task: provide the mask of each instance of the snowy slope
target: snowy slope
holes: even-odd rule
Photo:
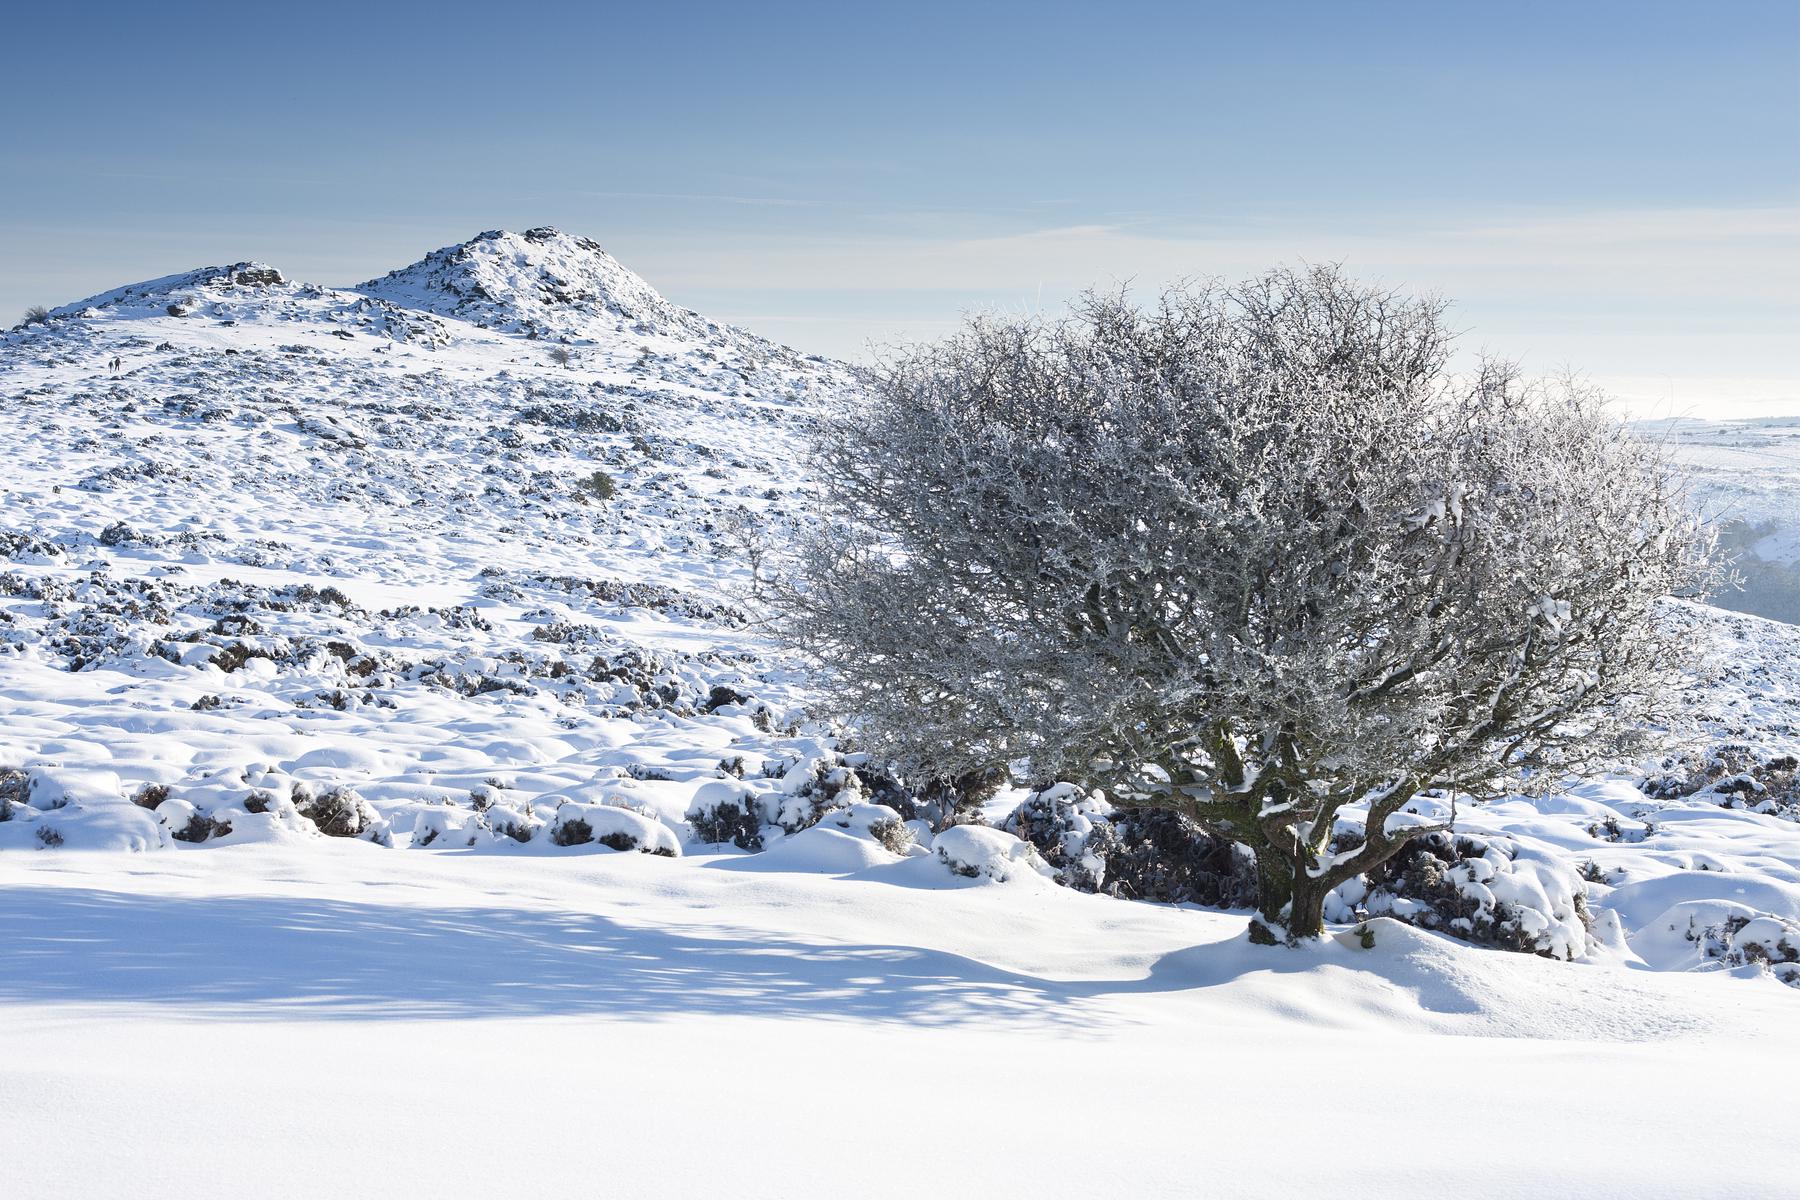
[[[1246,947],[1243,914],[1143,903],[1056,886],[1049,864],[999,829],[896,830],[827,728],[809,719],[807,676],[760,629],[755,566],[809,516],[801,447],[810,417],[852,385],[847,371],[679,309],[584,238],[492,232],[354,289],[325,289],[251,262],[191,272],[94,296],[0,340],[0,1089],[14,1115],[11,1195],[585,1194],[602,1178],[627,1195],[850,1193],[1284,1195],[1339,1168],[1345,1194],[1366,1194],[1391,1171],[1391,1145],[1362,1133],[1371,1105],[1397,1124],[1521,1148],[1455,1185],[1478,1194],[1770,1194],[1800,1143],[1787,1123],[1733,1153],[1693,1153],[1691,1113],[1760,1112],[1784,1079],[1764,1066],[1800,1049],[1800,972],[1765,960],[1800,946],[1800,784],[1780,756],[1800,752],[1800,626],[1691,605],[1674,614],[1717,650],[1710,745],[1621,777],[1460,812],[1485,852],[1449,869],[1447,886],[1473,905],[1507,902],[1538,944],[1575,962],[1484,949],[1381,917],[1418,915],[1406,897],[1344,894],[1334,912],[1374,930],[1298,953]],[[766,816],[761,853],[702,842],[690,812],[725,799]],[[1795,494],[1788,444],[1717,475],[1780,509]],[[208,1174],[159,1163],[181,1131],[206,1131]],[[1391,1195],[1442,1195],[1445,1175],[1424,1170],[1382,1187]],[[1292,1123],[1331,1135],[1298,1156],[1270,1144]],[[986,811],[996,825],[1025,795],[1007,790]],[[65,1153],[72,1128],[104,1152]]]
[[[488,231],[464,243],[434,251],[419,262],[358,286],[358,293],[408,309],[455,317],[486,328],[572,343],[615,343],[633,336],[656,335],[737,348],[744,352],[793,356],[789,351],[671,304],[644,280],[618,263],[596,242],[546,227],[522,232]]]
[[[378,806],[439,805],[523,769],[529,796],[574,787],[670,756],[709,773],[733,738],[756,733],[752,711],[698,713],[719,685],[786,711],[795,701],[733,597],[750,586],[743,549],[795,517],[795,428],[844,381],[839,371],[739,338],[688,339],[679,327],[609,334],[565,369],[528,340],[239,267],[193,273],[108,294],[63,311],[84,314],[10,336],[3,364],[8,569],[0,574],[0,643],[9,716],[0,766],[31,765],[35,788],[71,798],[55,825],[68,846],[157,846],[169,840],[148,809],[116,802],[151,783],[207,808],[249,788],[289,789],[297,771],[323,786],[352,784]],[[657,803],[657,786],[623,777],[607,795]],[[26,830],[0,823],[0,846],[17,844]],[[595,493],[596,471],[613,481],[610,499]],[[270,821],[238,820],[240,838]]]
[[[1742,588],[1716,598],[1718,605],[1800,624],[1800,418],[1788,417],[1713,423],[1689,419],[1652,423],[1651,432],[1667,438],[1677,457],[1695,471],[1695,500],[1703,512],[1717,521],[1723,543],[1736,558]]]

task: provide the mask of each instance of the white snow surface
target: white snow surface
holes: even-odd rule
[[[1666,439],[1678,460],[1694,472],[1694,502],[1717,523],[1724,544],[1736,558],[1741,587],[1716,599],[1723,606],[1800,624],[1800,417],[1770,417],[1752,420],[1717,422],[1682,419],[1648,423],[1647,432]]]
[[[808,676],[763,634],[751,560],[809,518],[805,423],[851,384],[847,372],[681,310],[586,240],[538,230],[487,234],[352,290],[298,283],[259,263],[206,269],[104,293],[0,339],[0,1095],[8,1116],[0,1195],[12,1197],[1072,1195],[1691,1196],[1786,1194],[1800,1137],[1783,1113],[1800,1043],[1800,990],[1781,983],[1783,946],[1800,958],[1800,813],[1744,786],[1657,799],[1624,776],[1458,811],[1491,848],[1452,873],[1465,895],[1516,905],[1570,961],[1478,948],[1336,899],[1334,936],[1300,951],[1248,946],[1245,913],[1140,903],[1062,888],[1027,842],[982,825],[931,833],[861,794],[831,729],[810,719]],[[1689,605],[1680,614],[1720,657],[1709,697],[1715,738],[1768,757],[1800,750],[1800,627]],[[772,822],[760,853],[697,841],[691,817],[727,801]],[[1796,514],[1792,442],[1746,490]],[[995,823],[1024,793],[1009,789],[989,809]]]

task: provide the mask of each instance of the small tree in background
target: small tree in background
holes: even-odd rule
[[[1580,383],[1525,384],[1508,364],[1487,362],[1469,379],[1450,376],[1443,304],[1360,287],[1331,268],[1276,271],[1237,287],[1172,291],[1147,313],[1117,297],[1089,296],[1064,323],[980,318],[946,342],[909,351],[868,376],[865,399],[821,429],[822,479],[841,519],[815,538],[781,592],[792,642],[825,663],[840,711],[860,718],[863,741],[908,768],[939,776],[1023,760],[1032,776],[1106,788],[1118,804],[1175,810],[1254,853],[1260,884],[1258,940],[1318,936],[1327,893],[1447,823],[1407,811],[1422,791],[1487,795],[1556,778],[1615,753],[1632,733],[1667,717],[1689,649],[1657,612],[1665,597],[1700,592],[1716,582],[1709,537],[1684,507],[1661,448],[1626,431]]]
[[[26,308],[21,322],[21,326],[27,326],[47,324],[50,318],[49,310],[40,304]]]
[[[566,347],[558,346],[552,348],[549,353],[551,361],[556,365],[567,368],[571,365],[573,358],[572,352]]]

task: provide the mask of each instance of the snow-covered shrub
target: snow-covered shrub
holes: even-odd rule
[[[876,842],[892,854],[905,855],[914,843],[913,833],[895,810],[885,805],[857,801],[823,811],[812,827],[840,829]]]
[[[472,813],[455,804],[446,802],[429,806],[416,813],[414,817],[410,845],[416,849],[440,845],[466,847],[474,847],[485,839],[491,840],[495,835],[479,813]]]
[[[891,853],[904,856],[915,843],[914,832],[910,826],[896,815],[889,817],[884,817],[871,821],[868,826],[869,835]],[[886,806],[873,806],[892,813]]]
[[[522,843],[531,841],[540,826],[527,814],[505,805],[492,804],[478,811],[477,824],[497,836],[510,838],[514,841]]]
[[[12,819],[12,809],[14,805],[25,806],[29,798],[31,786],[31,778],[28,772],[14,768],[0,768],[0,822]]]
[[[143,808],[154,810],[170,798],[171,790],[166,784],[145,784],[136,790],[130,798],[132,803]]]
[[[823,746],[818,746],[789,765],[782,774],[780,792],[763,798],[765,803],[772,800],[775,805],[767,820],[789,835],[814,826],[828,812],[863,802],[868,795],[858,772],[845,764],[843,756]]]
[[[156,811],[157,819],[169,832],[169,836],[177,841],[195,844],[230,835],[233,827],[228,821],[220,820],[184,801],[172,799],[161,804]]]
[[[750,702],[751,697],[731,687],[724,685],[715,685],[710,689],[707,699],[699,706],[702,713],[712,713],[727,705],[742,705]]]
[[[1585,889],[1577,871],[1567,862],[1527,848],[1507,836],[1439,833],[1416,838],[1399,854],[1361,877],[1342,884],[1327,900],[1326,917],[1335,921],[1351,921],[1367,916],[1387,916],[1475,943],[1569,960],[1584,956],[1590,949],[1591,920],[1585,903]]]
[[[709,782],[697,790],[684,816],[699,841],[710,844],[730,843],[745,850],[760,851],[774,838],[791,836],[825,823],[875,841],[894,854],[905,854],[915,839],[902,812],[892,805],[876,801],[864,783],[862,772],[847,765],[844,757],[819,744],[781,768],[765,766],[765,774],[779,769],[780,790],[758,790],[733,779]],[[876,794],[884,798],[892,794],[884,790]]]
[[[1800,928],[1767,914],[1733,913],[1718,923],[1690,930],[1687,936],[1697,943],[1703,958],[1716,961],[1726,966],[1761,965],[1780,981],[1791,986],[1800,987]]]
[[[1239,908],[1253,906],[1257,897],[1254,865],[1248,854],[1226,839],[1215,837],[1180,814],[1157,809],[1119,809],[1064,782],[1030,795],[1002,825],[1034,845],[1056,872],[1058,881],[1078,890],[1165,903],[1192,903],[1210,907]]]
[[[39,826],[36,830],[36,836],[41,845],[45,848],[55,848],[64,845],[64,837],[53,827],[47,824]]]
[[[98,536],[98,541],[102,546],[115,547],[149,540],[126,522],[119,521],[105,527]]]
[[[1641,790],[1658,799],[1694,798],[1732,809],[1741,809],[1800,821],[1800,759],[1790,754],[1777,755],[1744,743],[1726,743],[1713,746],[1703,755],[1685,755],[1664,760],[1659,771],[1646,779]]]
[[[698,789],[685,815],[697,838],[707,844],[730,843],[745,851],[761,851],[765,842],[765,830],[771,823],[762,804],[753,792],[732,783],[709,783]]]
[[[49,309],[42,305],[32,305],[27,308],[20,323],[21,327],[25,327],[48,324],[50,318]]]
[[[1758,968],[1790,986],[1800,987],[1800,927],[1791,918],[1777,916],[1735,901],[1711,898],[1678,902],[1632,935],[1631,947],[1655,969],[1709,971],[1739,968]]]
[[[981,822],[981,808],[997,794],[1006,781],[1006,773],[1001,767],[973,770],[954,776],[933,776],[915,784],[887,767],[874,763],[866,754],[851,754],[845,760],[853,763],[870,799],[895,809],[905,821],[923,820],[933,832],[960,824]]]
[[[550,823],[550,840],[559,846],[598,844],[617,851],[637,850],[644,853],[667,857],[679,856],[679,843],[673,832],[652,816],[612,804],[570,801],[560,804]]]
[[[1609,815],[1603,821],[1589,825],[1587,831],[1589,837],[1614,843],[1641,843],[1655,832],[1654,825],[1648,822],[1635,826],[1628,826],[1620,822],[1616,815]]]
[[[304,784],[295,784],[291,800],[300,815],[310,821],[326,836],[349,838],[368,837],[378,841],[385,835],[386,825],[371,806],[350,787],[336,786],[316,794]]]
[[[591,824],[577,816],[557,823],[552,827],[551,838],[553,844],[565,847],[594,842],[593,830]]]
[[[1107,878],[1106,853],[1117,843],[1111,832],[1110,806],[1085,794],[1073,784],[1062,783],[1031,793],[999,826],[1032,845],[1055,872],[1058,882],[1081,891],[1094,892],[1104,888]]]
[[[582,493],[597,500],[604,501],[612,499],[616,495],[617,488],[611,476],[603,470],[597,470],[579,480],[577,486]]]
[[[966,824],[951,827],[934,836],[932,848],[938,858],[953,874],[969,878],[985,877],[998,882],[1006,882],[1032,874],[1045,875],[1051,872],[1030,844],[1009,833],[986,826]]]
[[[1113,895],[1169,903],[1191,903],[1218,908],[1245,908],[1255,906],[1258,895],[1255,862],[1247,850],[1227,839],[1209,834],[1199,824],[1180,814],[1158,809],[1123,809],[1114,814],[1111,830],[1112,842],[1104,856],[1109,872],[1104,890]]]

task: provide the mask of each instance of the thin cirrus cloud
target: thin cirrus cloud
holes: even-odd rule
[[[758,207],[799,208],[818,207],[819,201],[780,197],[701,193],[610,190],[612,191],[585,191],[577,193],[581,198],[607,200],[652,200],[722,204]]]
[[[1026,311],[1057,306],[1086,287],[1128,285],[1142,293],[1188,277],[1238,278],[1279,263],[1336,262],[1361,278],[1414,291],[1434,291],[1451,298],[1470,353],[1489,347],[1545,372],[1573,364],[1613,388],[1636,407],[1751,415],[1800,408],[1794,365],[1800,358],[1800,207],[1769,206],[1525,213],[1448,222],[1432,227],[1309,228],[1235,225],[1164,232],[1148,222],[1074,224],[1024,229],[996,236],[958,236],[950,231],[906,237],[776,235],[643,249],[645,273],[674,293],[709,294],[745,279],[757,279],[763,299],[737,294],[721,315],[825,353],[863,358],[871,344],[937,335],[945,326],[946,307]],[[847,309],[838,296],[860,298]]]

